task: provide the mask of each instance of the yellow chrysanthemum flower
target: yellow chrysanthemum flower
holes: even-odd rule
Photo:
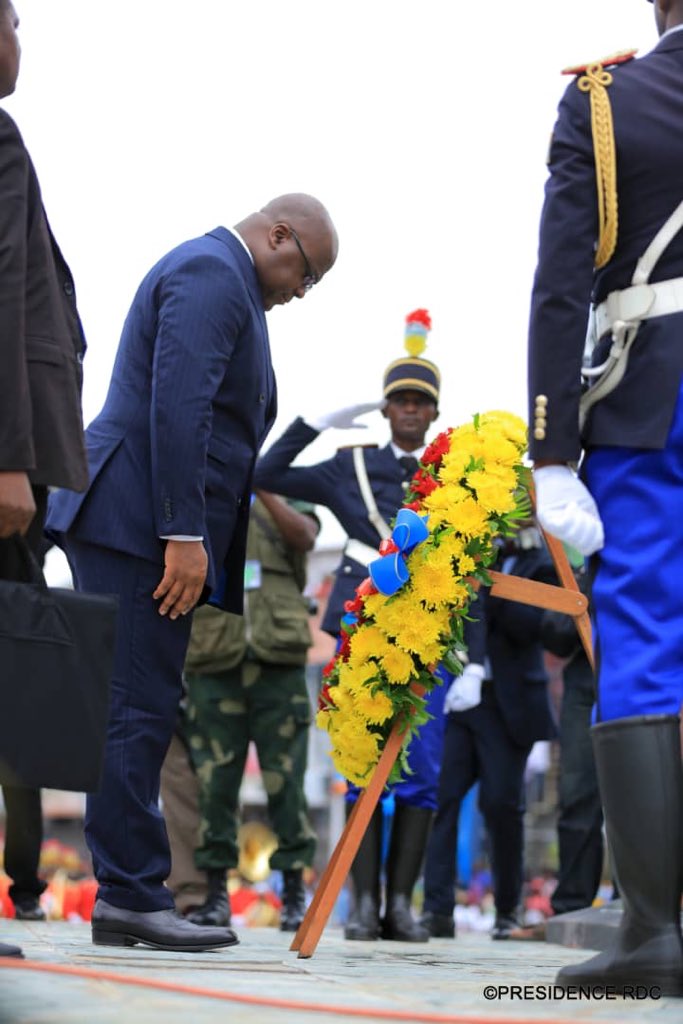
[[[451,528],[450,529],[442,533],[439,538],[438,550],[438,556],[459,562],[465,551],[467,541]]]
[[[511,511],[515,508],[515,503],[514,487],[517,481],[513,470],[507,470],[513,478],[512,484],[505,479],[505,467],[495,467],[500,472],[480,471],[474,471],[468,474],[468,482],[475,490],[478,502],[490,513],[502,514]]]
[[[476,562],[471,556],[463,553],[458,557],[458,565],[459,571],[462,576],[467,576],[473,573],[476,568]]]
[[[386,637],[376,625],[361,625],[353,635],[350,642],[350,661],[366,661],[371,657],[380,657],[385,651],[387,644]]]
[[[390,683],[403,685],[407,684],[414,678],[415,672],[415,665],[412,656],[408,653],[395,645],[389,645],[389,649],[383,656],[381,660],[381,666],[386,676]]]
[[[435,608],[441,606],[446,606],[454,602],[458,587],[449,559],[429,559],[420,563],[411,574],[411,589],[416,598],[421,601],[429,608]]]
[[[503,410],[490,410],[480,416],[480,422],[486,425],[491,423],[500,428],[508,439],[518,448],[520,455],[527,449],[527,425],[520,417]]]
[[[387,596],[380,593],[370,595],[364,599],[364,609],[366,617],[376,617],[377,611],[385,605],[387,601]]]
[[[380,725],[393,717],[394,713],[394,708],[391,699],[382,691],[378,691],[373,694],[368,686],[363,692],[358,692],[356,705],[358,711],[369,723]]]
[[[327,710],[319,709],[316,714],[315,718],[316,726],[325,731],[329,731],[332,725],[333,719],[336,717],[334,713],[331,713]]]
[[[429,513],[433,510],[446,512],[450,519],[453,509],[464,501],[471,497],[471,492],[457,483],[447,483],[434,491],[425,498],[424,504],[425,510]],[[430,527],[432,526],[431,515],[430,516]]]
[[[519,460],[519,452],[514,444],[496,433],[492,433],[490,429],[484,428],[479,436],[479,451],[487,466],[491,464],[498,464],[510,467],[514,466]]]
[[[424,662],[423,652],[438,641],[442,633],[447,632],[449,623],[449,614],[446,609],[440,608],[430,611],[414,600],[406,600],[397,614],[395,610],[388,625],[387,631],[393,634],[398,645],[405,650],[414,653]],[[405,612],[399,618],[400,611]]]
[[[340,668],[339,679],[339,687],[346,688],[355,696],[357,692],[377,676],[377,665],[373,662],[366,662],[360,663],[349,661],[342,664]]]

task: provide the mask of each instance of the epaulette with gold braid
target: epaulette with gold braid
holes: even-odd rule
[[[610,56],[584,64],[570,67],[563,69],[561,73],[564,75],[575,75],[587,73],[588,69],[598,64],[603,68],[610,67],[626,63],[633,59],[639,50],[636,49],[619,51]]]
[[[619,65],[632,60],[637,50],[628,50],[616,53],[599,61],[563,69],[563,74],[579,75],[577,87],[590,95],[591,123],[595,164],[599,221],[599,231],[598,244],[594,262],[597,270],[609,263],[616,247],[618,232],[618,209],[616,155],[616,147],[611,106],[607,89],[612,84],[613,76],[605,68]]]

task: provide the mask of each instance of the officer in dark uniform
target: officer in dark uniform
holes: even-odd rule
[[[310,421],[298,417],[257,463],[255,474],[256,486],[329,507],[349,537],[322,625],[332,635],[337,637],[345,602],[354,597],[356,587],[368,576],[367,563],[378,556],[379,542],[390,533],[388,526],[403,502],[405,490],[424,451],[426,433],[438,414],[440,375],[436,365],[420,356],[420,337],[425,338],[431,324],[426,310],[416,310],[406,318],[406,349],[414,354],[392,361],[383,378],[383,401],[355,405]],[[427,941],[430,933],[414,920],[410,911],[411,893],[419,874],[436,801],[443,732],[444,687],[436,687],[430,695],[428,709],[434,717],[411,743],[409,761],[413,775],[394,787],[395,807],[387,865],[387,892],[382,937],[403,941]],[[374,814],[352,868],[356,905],[345,931],[348,939],[377,939],[379,932],[382,806]],[[383,448],[368,446],[340,449],[332,458],[310,466],[291,466],[298,454],[328,427],[346,428],[358,426],[357,416],[379,408],[391,427],[391,442]],[[350,786],[349,799],[354,800],[357,792]]]
[[[628,53],[578,69],[561,102],[550,152],[550,173],[541,223],[539,259],[531,307],[529,385],[538,517],[545,528],[586,555],[597,552],[593,593],[598,693],[593,740],[611,858],[625,909],[614,947],[585,963],[561,970],[558,980],[564,984],[658,985],[664,994],[683,995],[683,949],[679,921],[683,851],[683,800],[679,713],[683,697],[683,592],[679,583],[683,556],[683,181],[683,0],[654,0],[655,16],[661,39],[655,49],[637,61]],[[588,310],[592,304],[589,337],[595,342],[582,395],[581,375]],[[585,452],[580,480],[573,468]]]
[[[486,677],[481,689],[481,699],[465,707],[451,707],[450,690],[446,698],[447,715],[436,818],[426,853],[424,914],[421,921],[434,937],[453,937],[459,813],[462,801],[475,782],[480,780],[479,803],[487,828],[494,883],[495,920],[491,935],[496,940],[507,939],[518,926],[517,912],[522,891],[525,799],[524,772],[534,742],[554,738],[556,731],[547,694],[548,676],[544,666],[541,633],[543,617],[542,609],[485,594],[486,652]],[[496,568],[513,575],[546,583],[556,583],[556,575],[537,528],[529,525],[502,547]]]

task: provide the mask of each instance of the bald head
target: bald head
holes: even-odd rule
[[[264,298],[264,307],[267,311],[274,305],[287,303],[294,297],[302,298],[312,285],[318,283],[334,264],[338,250],[338,236],[330,215],[321,202],[314,197],[303,193],[291,193],[274,198],[261,209],[235,226],[251,251]]]

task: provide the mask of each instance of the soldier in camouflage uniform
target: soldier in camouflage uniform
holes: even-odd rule
[[[269,861],[272,868],[283,872],[282,930],[297,930],[305,910],[302,868],[311,866],[317,841],[309,821],[303,786],[311,711],[305,678],[306,654],[311,643],[307,604],[301,593],[305,584],[306,552],[313,547],[319,527],[312,505],[301,502],[289,504],[270,494],[260,493],[252,503],[247,546],[244,617],[239,617],[205,606],[196,611],[185,666],[188,700],[184,731],[199,782],[201,825],[194,863],[207,874],[208,894],[205,903],[187,916],[196,923],[229,923],[230,909],[226,888],[226,870],[238,866],[238,798],[250,740],[255,743],[268,803],[270,822],[279,842]]]

